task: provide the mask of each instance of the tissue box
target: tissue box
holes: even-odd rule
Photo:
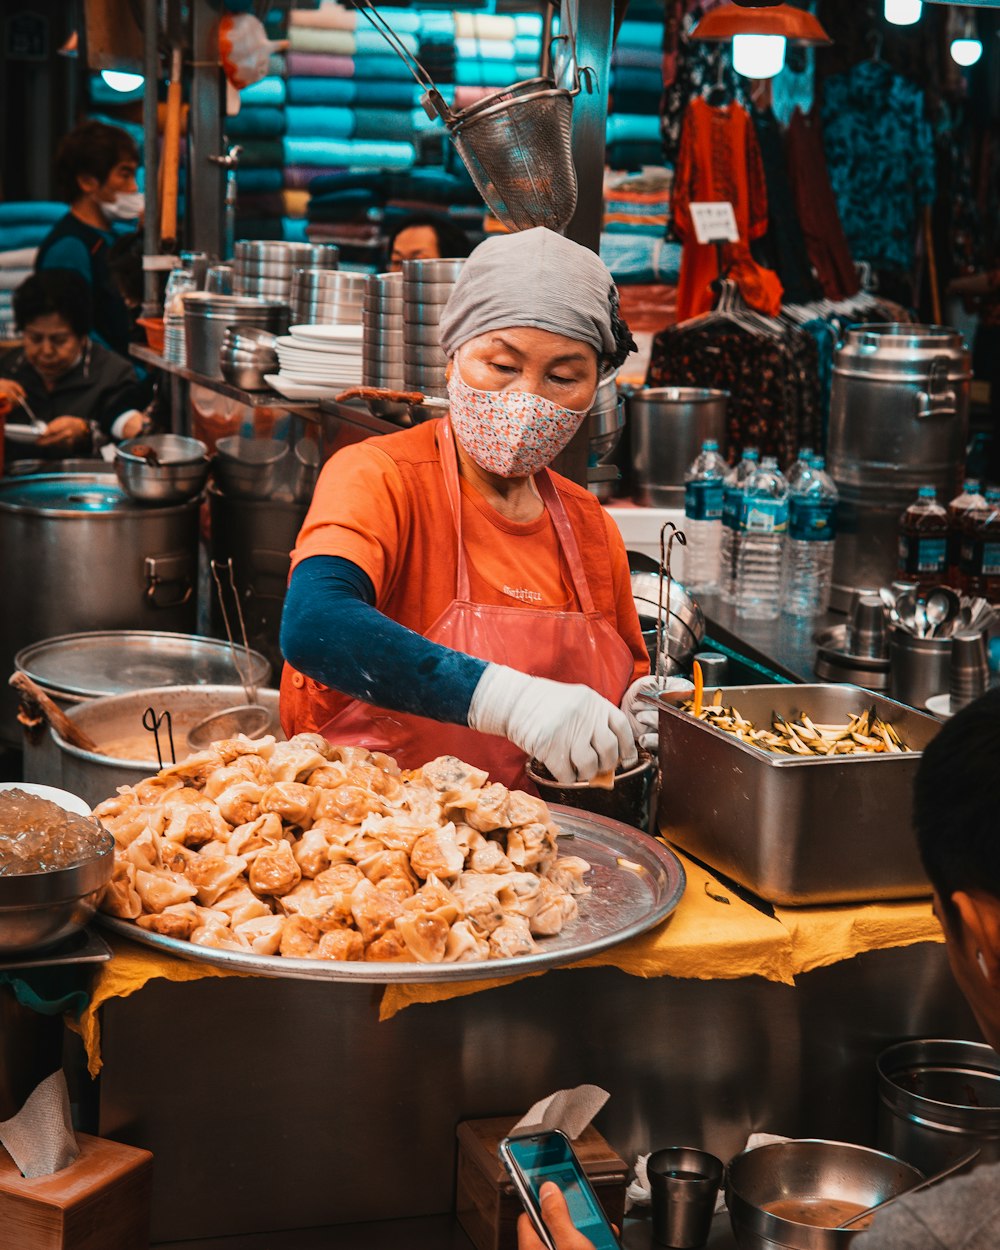
[[[458,1152],[456,1213],[463,1228],[478,1250],[516,1250],[516,1224],[523,1207],[506,1170],[497,1155],[498,1145],[518,1121],[516,1116],[462,1122],[457,1126]],[[628,1167],[592,1125],[571,1143],[609,1219],[620,1228],[623,1220]]]
[[[50,1175],[26,1180],[5,1150],[0,1146],[0,1245],[20,1250],[143,1250],[148,1247],[152,1169],[152,1156],[148,1151],[84,1134],[76,1134],[81,1153],[69,1167]]]

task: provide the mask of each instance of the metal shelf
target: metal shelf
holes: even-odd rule
[[[233,399],[251,408],[270,407],[303,414],[317,411],[320,401],[290,401],[273,390],[259,391],[249,391],[233,386],[221,379],[211,378],[166,360],[161,354],[137,344],[131,344],[130,355],[144,364],[167,373],[184,381],[195,384]]]

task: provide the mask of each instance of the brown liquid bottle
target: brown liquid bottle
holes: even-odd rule
[[[949,523],[947,511],[936,502],[936,489],[932,486],[920,486],[917,498],[901,516],[899,530],[899,550],[898,569],[901,579],[915,583],[921,591],[944,583],[947,571]]]
[[[962,590],[968,595],[984,597],[992,603],[1000,603],[1000,489],[988,488],[983,505],[965,512],[960,554],[960,578]]]
[[[966,528],[965,523],[966,515],[985,505],[985,500],[980,491],[980,482],[974,479],[967,479],[964,483],[961,493],[949,502],[947,508],[949,523],[948,556],[947,576],[949,585],[956,589],[961,588],[960,559],[962,542]]]

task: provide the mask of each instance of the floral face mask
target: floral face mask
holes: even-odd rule
[[[468,386],[461,377],[456,358],[448,385],[451,424],[463,449],[482,469],[501,477],[529,477],[549,464],[569,443],[589,411],[590,406],[580,410],[567,409],[543,397],[524,391],[483,391]]]

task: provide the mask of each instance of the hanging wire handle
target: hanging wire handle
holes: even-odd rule
[[[232,658],[248,704],[255,704],[257,700],[257,688],[253,676],[253,660],[239,594],[235,579],[232,556],[226,562],[213,560],[210,562],[212,575],[216,585],[221,611]],[[228,571],[229,586],[234,600],[240,628],[244,659],[246,663],[246,673],[241,667],[226,606],[224,589],[219,574],[220,567]]]
[[[160,727],[165,721],[170,749],[170,764],[176,764],[176,756],[172,731],[172,716],[170,711],[165,709],[157,715],[153,707],[149,706],[145,709],[142,719],[143,727],[154,735],[158,763],[161,770],[164,766],[159,734]]]
[[[551,44],[564,43],[569,44],[569,54],[573,69],[572,86],[566,89],[572,97],[581,91],[581,78],[586,83],[587,93],[592,94],[597,79],[596,72],[591,66],[579,66],[577,38],[572,16],[573,0],[566,0],[560,7],[560,18],[565,14],[566,33],[561,33],[552,37]],[[552,80],[557,85],[554,57],[550,54],[553,64]]]
[[[661,527],[660,536],[660,556],[658,590],[658,611],[655,658],[655,676],[661,676],[661,658],[664,651],[669,657],[669,652],[664,637],[664,582],[666,582],[666,615],[668,627],[672,595],[672,549],[675,539],[682,547],[687,545],[686,535],[672,521],[665,521]],[[670,531],[669,540],[665,535]]]
[[[369,0],[353,0],[354,6],[386,41],[407,67],[418,84],[424,89],[423,106],[429,117],[438,117],[447,122],[452,115],[447,104],[433,80],[421,64],[409,51],[403,42],[381,14]]]

